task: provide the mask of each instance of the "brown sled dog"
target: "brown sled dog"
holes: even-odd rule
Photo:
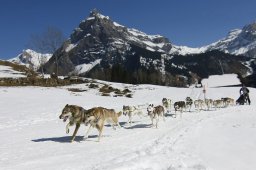
[[[71,140],[71,142],[73,142],[75,138],[77,132],[81,124],[84,122],[85,118],[86,110],[83,108],[79,106],[73,105],[69,105],[67,104],[63,109],[61,115],[59,117],[61,120],[62,118],[65,123],[67,119],[69,119],[69,123],[66,126],[66,132],[68,135],[69,131],[69,127],[75,125],[76,125],[76,127],[73,133]]]
[[[119,127],[121,127],[118,121],[118,119],[122,114],[122,112],[120,112],[116,113],[114,109],[108,109],[101,107],[96,107],[86,111],[85,120],[84,118],[84,122],[87,126],[89,124],[90,126],[86,134],[85,138],[88,138],[89,130],[90,132],[91,127],[96,128],[99,132],[98,141],[100,141],[105,121],[109,122],[107,123],[112,123],[112,126],[115,130],[115,125]]]

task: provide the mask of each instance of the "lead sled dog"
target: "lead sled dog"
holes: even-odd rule
[[[69,127],[75,125],[76,125],[75,129],[72,136],[71,141],[72,143],[74,140],[76,135],[79,128],[81,124],[83,124],[85,119],[86,111],[85,109],[79,106],[75,105],[69,105],[67,104],[63,109],[61,115],[60,114],[59,118],[64,120],[62,121],[65,122],[68,120],[69,120],[69,122],[66,126],[66,132],[68,135],[69,131]]]
[[[76,126],[71,139],[71,142],[73,142],[80,126],[82,124],[89,125],[89,128],[84,138],[88,138],[88,135],[92,127],[97,129],[99,132],[98,142],[100,140],[105,122],[111,123],[114,130],[116,125],[117,126],[121,127],[118,121],[118,117],[122,114],[121,112],[117,113],[116,113],[114,109],[108,109],[101,107],[97,107],[87,110],[79,106],[73,105],[69,105],[67,104],[63,109],[61,114],[59,117],[61,120],[62,118],[65,123],[68,119],[70,121],[69,122],[66,126],[66,133],[69,133],[69,127],[75,125],[77,125]]]

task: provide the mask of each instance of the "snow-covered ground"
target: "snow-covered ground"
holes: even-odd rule
[[[240,80],[238,79],[237,74],[226,74],[222,75],[215,75],[211,76],[207,79],[203,79],[202,81],[202,85],[206,86],[207,87],[213,87],[228,86],[237,85],[241,84]]]
[[[87,109],[96,106],[102,106],[120,111],[123,105],[145,105],[149,103],[160,104],[163,97],[169,98],[173,101],[184,100],[188,95],[195,99],[203,97],[201,88],[178,88],[148,85],[131,85],[115,83],[110,83],[113,87],[122,89],[127,88],[133,91],[133,98],[100,96],[97,89],[89,89],[84,84],[70,86],[87,90],[83,92],[76,93],[68,91],[66,87],[51,88],[35,87],[0,87],[0,169],[6,170],[49,169],[56,169],[67,170],[71,169],[96,170],[192,170],[254,170],[256,166],[255,158],[256,154],[256,107],[255,103],[256,97],[256,90],[250,87],[250,94],[253,105],[235,106],[215,110],[196,112],[193,107],[191,112],[185,112],[182,117],[173,118],[168,116],[165,122],[160,120],[159,129],[152,128],[144,106],[143,110],[146,115],[141,118],[135,116],[131,127],[125,123],[128,118],[122,115],[119,121],[123,128],[114,130],[108,125],[104,127],[103,136],[101,142],[97,142],[98,131],[92,130],[88,139],[84,141],[83,137],[88,127],[82,126],[79,130],[75,142],[69,143],[70,137],[74,128],[70,130],[71,134],[65,134],[65,123],[58,118],[65,104],[76,104]],[[209,80],[206,96],[213,99],[224,97],[238,98],[239,87],[224,87],[216,88],[209,86]],[[228,76],[232,85],[233,76]]]
[[[26,77],[25,73],[24,73],[17,71],[13,70],[13,68],[9,66],[0,65],[0,78],[15,78]]]

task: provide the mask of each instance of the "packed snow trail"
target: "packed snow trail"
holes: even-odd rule
[[[249,107],[243,107],[247,113],[241,120],[241,112],[233,113],[232,112],[234,108],[225,108],[219,111],[215,111],[196,113],[192,113],[178,122],[170,121],[167,123],[172,123],[173,128],[167,129],[157,138],[137,148],[114,159],[93,167],[91,169],[99,170],[108,169],[127,169],[131,170],[142,169],[148,170],[173,169],[193,169],[197,170],[208,169],[221,169],[225,170],[230,168],[233,169],[242,169],[246,166],[246,169],[253,169],[256,165],[254,161],[254,157],[251,157],[250,154],[255,155],[251,150],[252,148],[255,152],[256,147],[254,143],[256,140],[256,136],[252,137],[250,135],[256,131],[255,115]],[[243,139],[253,138],[253,140],[246,142],[248,146],[241,150],[240,147],[243,147],[244,141],[236,139],[243,135]],[[229,156],[231,150],[235,154],[233,155]],[[232,163],[234,159],[240,161]],[[242,126],[246,126],[244,128],[236,129]]]

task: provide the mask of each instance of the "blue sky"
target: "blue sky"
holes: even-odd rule
[[[88,16],[90,11],[95,8],[99,10],[104,15],[110,16],[111,19],[123,25],[138,29],[149,34],[159,34],[168,38],[173,44],[195,47],[206,45],[224,37],[231,29],[241,28],[245,25],[256,21],[256,0],[0,0],[0,35],[1,39],[0,44],[0,59],[5,59],[17,56],[22,50],[26,48],[32,34],[41,34],[48,26],[53,26],[61,29],[65,36],[68,37],[76,26]]]

